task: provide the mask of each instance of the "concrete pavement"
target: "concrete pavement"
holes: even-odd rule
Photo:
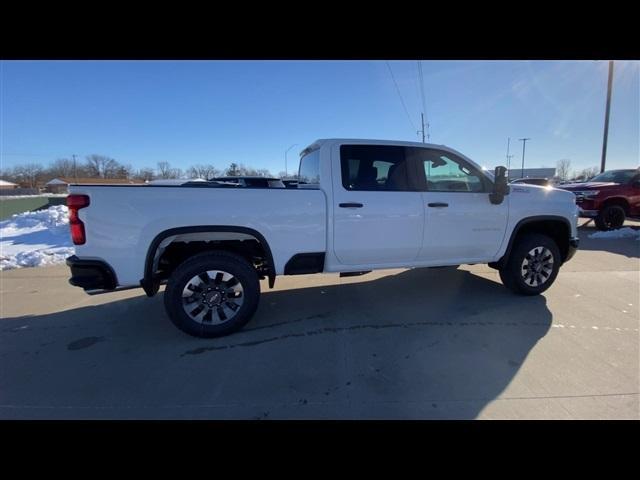
[[[259,311],[243,331],[228,337],[209,340],[191,338],[173,327],[164,312],[161,295],[148,299],[139,289],[91,297],[68,285],[68,270],[64,266],[7,271],[0,274],[0,418],[43,419],[92,418],[377,419],[451,418],[462,419],[640,419],[639,391],[640,242],[631,239],[609,240],[588,239],[593,227],[581,227],[581,250],[561,270],[555,284],[541,297],[514,296],[502,286],[496,271],[482,265],[447,269],[387,270],[341,280],[337,274],[278,277],[274,291],[264,286]]]

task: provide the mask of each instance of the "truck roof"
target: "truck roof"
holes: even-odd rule
[[[252,179],[273,180],[280,180],[280,178],[276,177],[268,177],[256,175],[254,176],[239,175],[237,176],[232,175],[228,176],[224,176],[216,177],[211,178],[215,180],[247,179]]]
[[[478,164],[470,158],[459,151],[445,145],[439,144],[426,143],[398,140],[369,139],[339,138],[328,138],[326,139],[318,139],[300,152],[300,157],[302,157],[308,153],[317,149],[321,148],[322,145],[327,143],[356,144],[383,145],[394,145],[412,147],[431,148],[448,151],[461,157],[465,160],[492,175],[490,171]]]
[[[454,150],[444,145],[436,144],[396,140],[351,138],[327,138],[325,139],[318,139],[301,151],[299,155],[303,155],[306,152],[320,148],[322,144],[331,142],[332,143],[336,142],[341,143],[358,143],[386,145],[385,144],[410,146],[439,148],[443,149]]]

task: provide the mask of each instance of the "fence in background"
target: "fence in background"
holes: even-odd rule
[[[39,189],[35,188],[17,188],[15,189],[0,189],[0,196],[7,196],[28,195],[39,195],[40,193]]]
[[[0,221],[8,219],[14,214],[43,209],[55,205],[66,205],[66,196],[59,196],[55,197],[49,196],[33,196],[35,197],[15,198],[4,198],[0,197]]]

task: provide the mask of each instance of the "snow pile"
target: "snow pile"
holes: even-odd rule
[[[0,271],[20,267],[31,267],[63,263],[67,257],[74,254],[68,223],[68,210],[66,206],[60,205],[43,210],[13,215],[10,219],[0,222]]]
[[[636,240],[640,240],[640,230],[636,230],[630,227],[625,227],[620,229],[607,231],[602,231],[594,233],[589,235],[589,238],[602,239],[610,239],[631,238],[635,238]]]

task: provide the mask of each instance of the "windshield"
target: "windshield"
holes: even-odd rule
[[[627,170],[617,171],[607,171],[600,174],[594,177],[589,181],[594,182],[612,182],[616,183],[623,184],[629,183],[638,172],[634,170]]]

